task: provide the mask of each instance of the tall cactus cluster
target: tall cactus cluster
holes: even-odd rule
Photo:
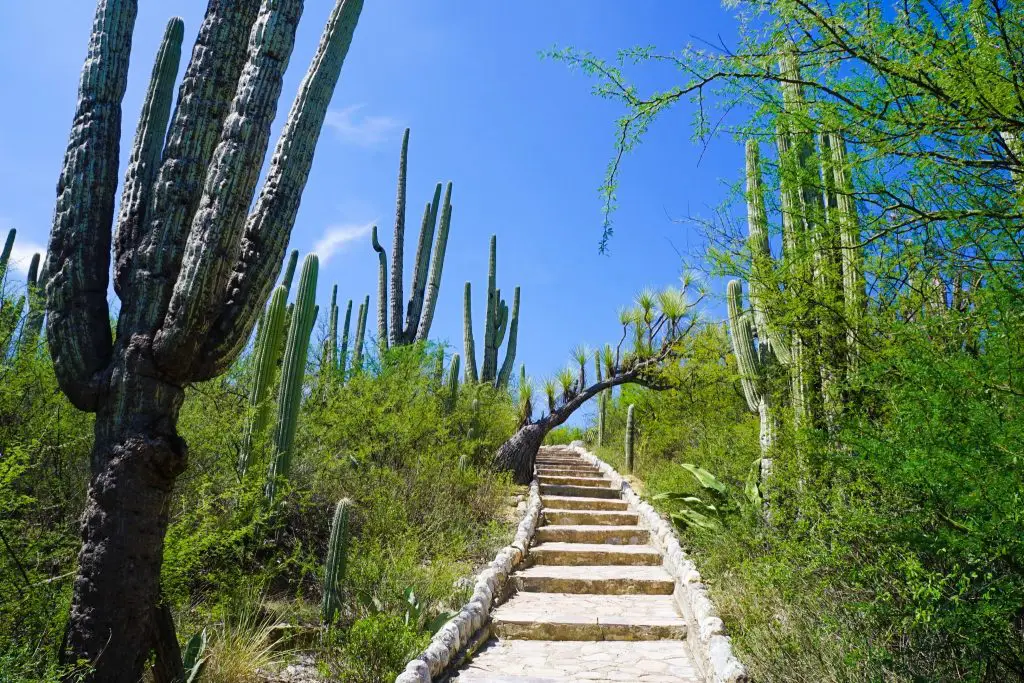
[[[0,252],[0,363],[14,356],[16,351],[19,356],[35,353],[45,317],[45,295],[43,291],[45,276],[40,273],[41,255],[37,253],[33,255],[28,269],[25,293],[15,298],[8,298],[6,290],[6,277],[16,237],[16,229],[10,229]],[[28,313],[22,321],[26,299],[28,303]],[[15,346],[19,325],[21,326],[20,335]]]
[[[746,183],[751,312],[744,312],[741,282],[733,280],[728,286],[729,326],[748,407],[761,417],[761,443],[765,455],[772,447],[777,420],[771,393],[779,364],[789,374],[789,396],[797,426],[832,427],[839,411],[842,387],[855,371],[866,308],[866,299],[860,231],[844,138],[833,131],[813,135],[795,55],[788,52],[781,59],[783,110],[777,133],[782,222],[782,256],[776,260],[771,253],[758,142],[746,142]]]
[[[410,130],[406,129],[403,136],[399,168],[395,223],[391,259],[390,288],[389,293],[386,251],[378,240],[376,225],[372,230],[371,242],[379,261],[378,298],[378,343],[381,349],[412,344],[428,339],[439,293],[450,227],[452,208],[451,203],[452,183],[447,183],[442,201],[442,183],[437,184],[431,201],[425,205],[413,268],[413,277],[408,302],[403,302],[407,162]]]
[[[472,327],[471,283],[466,282],[464,293],[464,351],[466,359],[466,382],[489,383],[500,389],[507,388],[515,362],[518,331],[520,296],[520,287],[515,287],[511,312],[496,285],[496,236],[492,235],[490,241],[487,299],[484,326],[484,352],[482,365],[478,368],[476,360],[475,345]],[[508,332],[508,336],[505,357],[499,369],[498,359],[500,348]]]
[[[96,413],[89,492],[82,518],[82,545],[61,658],[66,664],[91,663],[84,680],[123,683],[138,681],[160,634],[156,621],[167,510],[176,479],[187,468],[188,448],[176,429],[186,386],[222,375],[243,350],[275,284],[309,173],[320,132],[362,9],[362,0],[338,0],[331,9],[318,47],[282,127],[262,188],[258,187],[271,136],[304,2],[209,2],[182,78],[177,78],[185,23],[176,17],[168,22],[153,69],[125,169],[119,169],[123,97],[126,91],[138,3],[134,0],[98,0],[58,190],[45,267],[47,341],[59,387],[77,409]],[[114,335],[107,298],[111,274],[120,305]],[[291,327],[309,324],[312,309],[296,308]]]

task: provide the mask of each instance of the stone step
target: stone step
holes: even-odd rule
[[[624,640],[634,641],[684,638],[686,634],[686,622],[676,611],[672,597],[667,595],[598,595],[520,592],[493,612],[492,633],[501,638],[516,639],[565,641]]]
[[[543,518],[547,524],[558,525],[590,525],[617,526],[638,525],[638,516],[635,512],[624,511],[563,509],[543,507]]]
[[[660,566],[563,566],[541,565],[518,571],[512,576],[514,584],[519,591],[552,593],[618,595],[672,595],[676,584],[671,575]]]
[[[601,487],[570,485],[540,484],[540,494],[545,495],[568,496],[574,496],[594,498],[612,498],[617,499],[621,497],[621,493],[620,489],[614,489],[606,487]]]
[[[562,476],[592,478],[602,478],[606,475],[600,472],[592,470],[576,469],[566,469],[562,468],[556,469],[539,468],[535,470],[535,474],[539,476]]]
[[[480,649],[462,671],[452,680],[458,683],[525,683],[583,681],[629,681],[643,683],[697,683],[701,681],[686,644],[680,641],[597,642],[505,640],[492,639]]]
[[[590,465],[582,464],[570,464],[566,463],[556,464],[547,464],[539,463],[534,466],[539,471],[571,471],[592,472],[601,473],[599,468]]]
[[[593,565],[661,566],[663,561],[659,552],[650,545],[623,545],[553,542],[535,544],[528,553],[534,565],[549,565],[570,566]]]
[[[554,475],[550,475],[541,473],[538,477],[539,484],[579,486],[592,486],[611,487],[611,480],[601,477],[570,476]]]
[[[576,496],[542,495],[541,498],[544,508],[567,510],[605,510],[624,511],[628,509],[628,503],[622,499],[591,498]]]
[[[638,526],[582,525],[547,525],[536,528],[535,537],[539,543],[550,542],[589,543],[617,545],[641,545],[649,542],[649,530]]]
[[[593,467],[593,465],[582,460],[576,459],[535,459],[535,465],[540,466],[576,467]]]

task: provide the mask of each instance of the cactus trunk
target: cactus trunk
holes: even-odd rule
[[[357,325],[355,335],[352,370],[353,374],[360,372],[363,367],[363,352],[366,326],[369,303],[369,297],[368,294],[360,305],[357,320]]]
[[[349,300],[347,304],[343,328],[341,345],[339,353],[338,370],[339,380],[344,383],[346,376],[346,372],[348,360],[348,356],[349,336],[353,301]]]
[[[372,247],[377,252],[379,261],[378,270],[378,296],[377,300],[378,330],[378,344],[381,349],[386,349],[395,342],[389,339],[388,324],[388,296],[387,265],[386,252],[379,242],[377,232],[377,227],[373,225],[371,236]]]
[[[39,280],[40,254],[36,253],[31,260],[27,276],[27,289],[28,313],[24,322],[19,343],[19,353],[30,355],[35,353],[44,320],[45,310],[45,295]]]
[[[466,383],[476,383],[479,381],[478,376],[478,372],[475,354],[475,342],[473,337],[472,324],[471,299],[471,283],[466,281],[464,291],[464,352],[466,360],[465,377]]]
[[[460,361],[460,356],[456,353],[452,357],[445,381],[445,408],[446,412],[451,412],[454,408],[457,402],[459,383]]]
[[[507,388],[515,361],[517,346],[517,340],[519,316],[520,296],[520,288],[516,287],[514,291],[512,310],[504,361],[503,362],[495,384],[496,388],[503,389]]]
[[[634,410],[634,405],[630,404],[627,410],[627,416],[625,432],[625,441],[624,445],[625,453],[625,470],[627,474],[632,474],[634,470],[634,439],[635,433]]]
[[[325,568],[324,584],[321,611],[322,622],[328,626],[332,625],[342,605],[342,588],[346,572],[349,541],[349,520],[352,503],[347,499],[341,499],[336,505],[332,521]]]
[[[240,476],[244,476],[250,464],[254,448],[266,427],[270,411],[269,399],[277,370],[277,353],[284,328],[287,292],[285,286],[278,286],[272,296],[264,317],[264,323],[255,352],[255,375],[249,403],[250,415],[239,457],[238,470]]]
[[[4,245],[0,254],[0,295],[2,295],[3,287],[5,283],[5,278],[8,268],[10,256],[12,251],[16,236],[16,229],[10,229],[5,240]]]

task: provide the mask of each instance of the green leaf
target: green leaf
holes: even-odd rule
[[[715,491],[725,496],[727,488],[725,484],[719,480],[710,472],[702,468],[691,463],[682,463],[681,467],[691,473],[701,486],[707,489]]]
[[[712,531],[717,531],[722,529],[721,523],[717,520],[692,510],[683,510],[679,513],[675,513],[671,515],[671,519],[679,525],[684,525],[688,527],[696,527]]]
[[[756,458],[752,464],[745,486],[744,493],[749,502],[759,511],[763,505],[763,497],[760,490],[758,482],[760,477],[761,458]]]

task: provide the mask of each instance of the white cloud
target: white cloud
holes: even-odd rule
[[[328,226],[323,234],[313,247],[313,251],[318,255],[322,266],[333,256],[346,247],[350,243],[370,235],[374,222],[364,224],[344,224]]]
[[[18,272],[22,274],[27,274],[33,255],[39,253],[41,258],[45,258],[46,247],[30,242],[23,242],[20,237],[15,240],[10,257],[9,266],[10,270]]]
[[[393,117],[368,115],[359,116],[358,112],[364,108],[364,104],[356,104],[340,109],[334,109],[327,112],[325,120],[326,125],[335,131],[343,141],[369,147],[392,139],[396,132],[402,128],[402,123]]]

